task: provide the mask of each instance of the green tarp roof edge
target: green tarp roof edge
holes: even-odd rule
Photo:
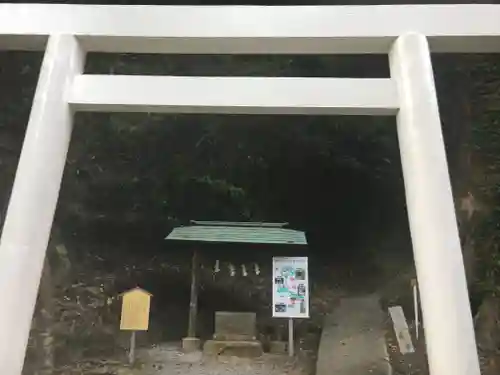
[[[286,223],[228,223],[224,226],[224,222],[200,222],[192,221],[198,225],[183,226],[175,228],[165,239],[172,240],[206,242],[232,243],[271,244],[307,245],[307,241],[305,232],[291,229],[282,228]]]

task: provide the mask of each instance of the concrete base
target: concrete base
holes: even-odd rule
[[[199,338],[191,337],[186,337],[182,339],[182,348],[185,353],[189,353],[199,351],[201,347],[201,343]]]
[[[205,342],[204,349],[204,353],[207,355],[212,355],[233,356],[245,358],[253,358],[262,356],[263,352],[262,343],[258,341],[224,341],[210,340]]]
[[[269,349],[270,353],[275,354],[286,354],[288,350],[288,343],[284,341],[271,341],[269,347]]]

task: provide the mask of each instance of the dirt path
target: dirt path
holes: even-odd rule
[[[391,371],[385,340],[385,332],[383,324],[384,314],[380,306],[378,296],[374,294],[358,297],[344,298],[334,312],[325,318],[323,330],[318,354],[317,375],[356,375],[360,374],[389,375]]]
[[[264,354],[261,358],[249,359],[223,356],[215,357],[206,357],[200,352],[185,354],[179,349],[178,343],[165,343],[148,348],[141,348],[137,353],[137,362],[132,368],[124,364],[125,358],[120,361],[112,360],[95,361],[94,366],[90,364],[84,368],[68,368],[58,374],[63,375],[109,375],[306,375],[299,365],[297,359],[291,359],[286,355],[280,355]]]
[[[255,359],[248,359],[232,357],[224,357],[208,358],[203,356],[201,352],[185,354],[174,344],[165,344],[139,352],[139,358],[144,367],[136,375],[172,375],[176,374],[189,375],[286,375],[284,374],[296,375],[300,374],[295,361],[291,360],[285,355],[274,355],[266,354],[259,358]]]

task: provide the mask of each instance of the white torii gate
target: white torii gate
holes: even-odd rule
[[[431,375],[479,375],[479,367],[467,288],[444,147],[429,49],[438,52],[500,52],[500,5],[396,6],[303,6],[273,7],[239,6],[105,6],[0,4],[0,49],[46,50],[41,70],[0,244],[0,371],[3,375],[20,375],[39,283],[72,131],[72,120],[74,111],[107,111],[262,114],[396,115],[410,227],[421,297]],[[383,53],[389,56],[391,79],[204,77],[163,77],[92,75],[82,74],[87,51],[144,53],[263,54],[358,54]]]

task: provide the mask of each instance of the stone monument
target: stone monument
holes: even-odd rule
[[[256,314],[252,312],[215,312],[215,332],[212,340],[205,341],[204,350],[205,354],[214,355],[219,355],[243,357],[258,357],[262,355],[263,351],[261,342],[256,339]]]

